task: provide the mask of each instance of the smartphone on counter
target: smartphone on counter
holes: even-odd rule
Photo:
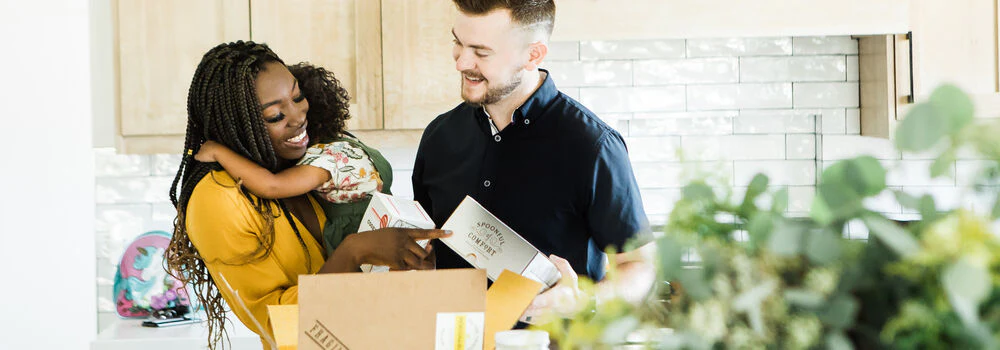
[[[142,325],[144,327],[151,327],[158,328],[175,326],[198,323],[203,321],[200,319],[185,317],[181,317],[179,318],[153,319],[149,319],[143,322]]]

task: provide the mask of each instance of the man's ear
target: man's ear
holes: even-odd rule
[[[547,44],[539,41],[532,43],[529,47],[529,60],[525,66],[525,70],[536,70],[540,66],[547,54],[548,50]]]

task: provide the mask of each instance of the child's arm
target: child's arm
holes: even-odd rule
[[[275,174],[238,154],[226,147],[213,141],[207,141],[201,147],[194,158],[201,162],[219,162],[234,178],[242,179],[243,185],[255,194],[263,198],[272,199],[293,197],[307,193],[330,179],[331,175],[326,169],[305,165],[294,166]]]

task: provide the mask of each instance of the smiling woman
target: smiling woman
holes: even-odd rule
[[[402,269],[433,268],[430,251],[420,247],[414,240],[444,237],[443,230],[384,229],[357,234],[332,225],[355,213],[329,200],[319,201],[308,195],[311,189],[330,189],[320,185],[336,178],[329,168],[309,165],[310,157],[302,157],[314,149],[326,150],[344,136],[343,120],[347,118],[347,95],[329,72],[304,64],[288,68],[266,45],[241,41],[217,46],[205,54],[194,75],[188,97],[188,118],[185,146],[187,150],[170,189],[171,200],[177,209],[174,232],[166,257],[175,277],[194,286],[194,294],[208,312],[209,347],[213,349],[221,342],[225,320],[223,299],[228,302],[242,323],[262,336],[272,332],[266,306],[297,303],[299,274],[357,271],[364,262]],[[301,187],[296,189],[266,185],[277,182]],[[218,287],[216,281],[227,280],[233,289]],[[335,241],[328,238],[327,232],[341,234]],[[310,144],[313,138],[325,144]]]

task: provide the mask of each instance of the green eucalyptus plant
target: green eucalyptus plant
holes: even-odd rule
[[[659,286],[646,303],[636,306],[615,299],[592,303],[577,314],[536,327],[545,330],[564,348],[609,348],[624,344],[659,349],[763,348],[773,349],[964,348],[997,348],[1000,343],[1000,241],[990,228],[1000,215],[997,191],[1000,157],[1000,123],[976,121],[971,98],[954,86],[941,86],[925,102],[915,105],[897,127],[894,142],[899,151],[934,154],[929,171],[932,177],[953,176],[950,171],[960,152],[977,152],[991,165],[978,174],[974,192],[995,202],[989,213],[975,213],[965,208],[944,210],[928,195],[917,197],[886,187],[887,170],[875,157],[863,156],[837,162],[823,170],[808,217],[790,217],[786,212],[788,200],[785,189],[771,189],[767,175],[757,174],[742,195],[699,179],[684,187],[661,236],[657,237]],[[862,201],[890,190],[900,204],[920,213],[920,221],[901,223],[866,208]],[[871,233],[867,242],[843,238],[845,224],[859,220]],[[592,283],[580,284],[585,293],[593,292]]]

